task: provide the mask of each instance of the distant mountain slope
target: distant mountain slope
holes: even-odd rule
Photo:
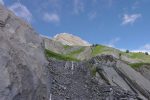
[[[78,43],[78,39],[82,41],[84,41],[80,38],[67,33],[62,33],[57,35],[56,34],[55,38],[50,39],[46,38],[44,38],[45,47],[46,49],[56,53],[60,54],[73,58],[80,60],[87,60],[98,55],[106,54],[107,55],[113,55],[115,58],[120,59],[126,62],[131,63],[140,63],[138,62],[150,63],[150,56],[140,52],[138,53],[131,52],[127,53],[114,48],[102,45],[90,45],[89,43],[85,42],[80,42],[80,44]],[[68,39],[67,38],[73,39],[71,41]],[[67,41],[67,42],[65,41],[66,39]],[[83,44],[86,43],[88,44]]]
[[[63,33],[59,33],[61,34],[56,34],[58,35],[54,36],[53,40],[58,41],[65,45],[76,46],[90,46],[90,44],[86,41],[77,36],[71,35],[73,34]]]

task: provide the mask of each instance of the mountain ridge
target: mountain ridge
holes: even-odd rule
[[[150,56],[145,54],[146,53],[138,52],[131,52],[121,51],[121,50],[106,46],[105,45],[95,44],[87,46],[79,45],[78,46],[74,45],[68,45],[61,43],[63,42],[52,40],[54,39],[45,38],[43,37],[44,42],[45,46],[45,50],[46,49],[56,53],[72,57],[73,58],[75,58],[81,60],[89,59],[95,56],[103,54],[113,55],[115,57],[119,59],[121,59],[130,63],[136,63],[143,62],[148,63],[150,59]]]
[[[52,39],[55,41],[58,41],[65,45],[76,46],[90,46],[91,44],[84,40],[79,37],[72,34],[66,33],[58,33],[60,34],[56,34]]]

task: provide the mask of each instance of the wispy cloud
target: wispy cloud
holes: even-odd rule
[[[59,23],[60,22],[60,18],[58,14],[54,13],[44,13],[43,20],[47,22]]]
[[[143,49],[148,50],[150,51],[150,44],[145,44],[143,47]]]
[[[15,13],[17,17],[18,16],[22,18],[29,22],[31,22],[32,19],[32,15],[28,8],[24,5],[20,3],[14,3],[13,5],[9,6],[9,9]]]
[[[0,4],[4,5],[4,1],[2,0],[0,0]]]
[[[109,42],[109,43],[105,44],[110,47],[115,47],[116,43],[121,39],[118,37],[115,38],[110,41]]]
[[[138,8],[140,4],[140,1],[135,1],[133,5],[132,6],[133,11],[134,10]]]
[[[145,45],[139,48],[140,49],[132,50],[132,52],[146,52],[150,53],[150,44],[145,44]]]
[[[73,9],[75,14],[79,14],[79,13],[84,11],[84,3],[80,0],[74,0],[74,9]]]
[[[127,15],[129,14],[124,14],[123,18],[122,19],[122,25],[132,24],[136,22],[137,20],[138,19],[143,16],[140,14],[135,14]]]

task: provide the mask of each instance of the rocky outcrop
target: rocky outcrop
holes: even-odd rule
[[[58,61],[48,60],[50,61],[49,70],[51,74],[52,80],[51,97],[50,95],[51,100],[67,100],[65,99],[72,100],[119,100],[123,99],[128,100],[133,99],[137,100],[138,99],[137,95],[131,92],[124,90],[120,87],[107,84],[107,82],[101,78],[96,78],[92,76],[91,69],[87,67],[87,64],[85,63],[64,62]],[[58,66],[60,67],[57,67]]]
[[[20,19],[18,18],[11,12],[1,5],[0,6],[0,100],[48,100],[49,98],[49,90],[48,86],[50,79],[48,80],[47,74],[48,74],[46,67],[47,66],[47,62],[44,56],[44,51],[42,47],[42,40],[39,36],[30,26]]]
[[[121,74],[123,74],[125,79],[129,81],[127,82],[129,82],[133,85],[136,90],[137,90],[143,95],[149,99],[150,99],[150,81],[141,75],[140,73],[136,72],[136,71],[125,64],[118,62],[117,65],[117,67]]]
[[[51,98],[51,100],[69,99],[70,100],[149,100],[150,93],[149,91],[150,81],[145,78],[139,73],[134,70],[129,66],[123,62],[116,59],[112,56],[106,55],[102,55],[93,58],[87,61],[80,62],[72,62],[56,61],[49,59],[49,65],[50,77],[52,77]]]
[[[53,40],[48,38],[42,37],[44,42],[44,48],[49,50],[52,51],[53,51],[57,53],[61,54],[65,51],[64,47],[65,46],[60,43],[61,42],[53,41]]]
[[[75,36],[71,34],[65,33],[59,33],[61,34],[57,34],[53,39],[54,40],[60,42],[65,45],[76,46],[90,46],[90,44],[84,40],[83,40],[79,37]]]
[[[145,64],[141,65],[139,68],[135,68],[135,70],[142,74],[142,75],[150,81],[150,64]]]
[[[4,10],[2,9],[4,9],[2,5],[0,3],[0,27],[4,27],[6,23],[6,21],[8,18],[8,11]]]

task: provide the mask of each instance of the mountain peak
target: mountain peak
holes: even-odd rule
[[[62,33],[55,35],[53,39],[54,40],[60,42],[65,45],[76,46],[90,46],[90,44],[86,41],[77,36],[73,35],[74,34],[65,33]]]

